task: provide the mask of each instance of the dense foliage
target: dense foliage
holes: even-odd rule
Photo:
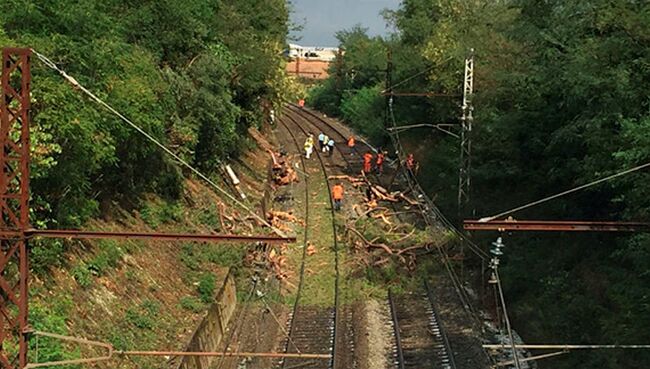
[[[332,66],[332,78],[313,91],[311,102],[329,113],[336,114],[381,142],[386,142],[374,132],[385,111],[378,92],[384,89],[386,52],[392,50],[394,84],[424,71],[421,75],[395,87],[396,91],[435,92],[459,95],[461,89],[463,60],[471,48],[475,49],[476,60],[473,182],[471,207],[475,217],[491,215],[508,208],[650,161],[650,99],[646,88],[650,79],[650,4],[646,1],[579,0],[575,1],[491,0],[454,1],[448,0],[403,0],[398,10],[385,15],[398,31],[385,39],[368,37],[362,28],[340,33],[341,45],[347,49],[343,61]],[[506,236],[507,249],[503,273],[515,326],[528,342],[577,343],[649,343],[650,287],[650,238],[644,235],[523,234]],[[650,193],[644,184],[650,175],[645,170],[514,215],[522,219],[546,219],[646,220],[650,211]],[[405,145],[424,164],[420,179],[446,212],[454,215],[459,143],[454,138],[432,130],[416,130],[403,134]],[[454,98],[396,97],[395,118],[398,124],[458,123],[459,101]],[[541,361],[540,365],[547,368],[641,368],[650,361],[648,352],[597,351]]]
[[[287,32],[287,6],[283,0],[197,0],[177,1],[167,0],[134,2],[117,0],[99,1],[28,1],[9,0],[0,2],[0,45],[31,47],[47,56],[87,87],[185,159],[209,173],[213,172],[221,159],[237,156],[241,151],[245,129],[262,121],[262,101],[279,102],[283,94],[284,70],[281,54]],[[173,198],[179,195],[182,184],[180,172],[158,149],[133,130],[65,84],[62,78],[33,59],[33,202],[41,225],[79,226],[92,216],[98,215],[101,207],[116,202],[128,206],[137,206],[143,192],[151,191]]]

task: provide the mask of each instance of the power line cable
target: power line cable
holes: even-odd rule
[[[404,176],[411,191],[420,195],[419,197],[426,201],[427,207],[423,206],[419,200],[417,205],[423,215],[423,219],[428,226],[434,225],[434,223],[441,223],[444,228],[448,229],[464,238],[464,235],[455,228],[444,216],[441,212],[426,195],[417,181],[413,176],[413,172],[409,170],[409,172]],[[463,306],[476,326],[480,327],[480,319],[477,312],[472,305],[469,297],[462,285],[460,279],[451,265],[449,255],[440,247],[438,251],[456,292]],[[397,150],[398,157],[403,156],[403,152],[401,142],[399,137],[399,133],[395,132],[389,135]],[[393,127],[397,126],[392,107],[392,97],[389,101],[389,111]],[[476,246],[477,251],[470,247],[481,259],[485,259],[481,254],[488,255]],[[429,219],[430,210],[434,213],[433,219]]]
[[[238,206],[245,210],[252,216],[263,224],[269,227],[278,235],[282,237],[287,237],[282,231],[273,226],[244,204],[218,185],[208,177],[172,151],[155,138],[119,112],[107,103],[102,100],[82,85],[74,78],[61,69],[57,67],[55,63],[43,55],[32,49],[32,52],[48,67],[56,71],[74,87],[79,89],[94,101],[108,110],[137,131],[161,149],[166,153],[206,182],[215,189],[224,195],[232,201]]]
[[[435,67],[433,65],[399,82],[395,84],[391,85],[391,89],[392,89],[412,80],[413,79],[418,77],[428,72]],[[380,92],[383,93],[389,92],[388,89],[385,89]]]
[[[438,221],[442,223],[446,228],[450,230],[456,235],[467,242],[469,249],[482,260],[488,260],[490,256],[461,232],[451,223],[434,203],[428,198],[419,184],[412,176],[406,175],[407,183],[412,191],[421,194],[428,207],[436,216]],[[403,155],[403,148],[399,136],[399,132],[395,131],[391,131],[389,134],[398,152],[398,160],[400,160]],[[391,99],[389,102],[389,111],[393,127],[393,128],[397,127]]]
[[[410,189],[415,193],[419,193],[428,206],[423,207],[419,200],[418,205],[426,224],[431,226],[433,222],[440,224],[445,228],[467,241],[468,246],[477,256],[483,260],[489,259],[489,255],[470,240],[452,224],[428,197],[423,190],[415,177],[408,174],[414,174],[409,170],[410,173],[406,173],[405,178]],[[442,263],[446,270],[455,291],[464,309],[467,313],[476,330],[477,329],[482,330],[482,324],[481,319],[477,311],[470,302],[470,298],[461,281],[451,264],[449,256],[443,248],[437,248],[441,258]],[[391,134],[389,134],[397,151],[398,157],[403,156],[403,149],[398,131]],[[392,97],[389,100],[389,110],[392,126],[396,128],[396,122],[392,106]],[[484,348],[481,353],[488,361],[493,362],[492,358]],[[430,212],[433,212],[433,216],[429,220]]]
[[[513,213],[538,205],[580,190],[588,188],[624,175],[638,171],[645,168],[650,167],[650,162],[614,174],[591,182],[553,195],[541,199],[509,210],[505,211],[493,216],[482,218],[478,221],[483,222],[488,222]]]

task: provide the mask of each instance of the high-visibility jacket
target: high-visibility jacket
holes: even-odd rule
[[[406,160],[406,165],[409,170],[411,170],[414,168],[414,164],[415,162],[414,158],[412,154],[409,154],[409,155]]]
[[[332,189],[332,195],[333,199],[337,200],[341,200],[343,199],[344,189],[342,185],[336,184],[338,185],[334,185]]]
[[[385,157],[383,153],[378,153],[376,163],[378,166],[383,164],[384,159]]]
[[[355,141],[354,137],[350,136],[352,137],[349,137],[348,142],[348,147],[353,148],[355,145]]]
[[[364,156],[363,171],[367,173],[370,172],[373,155],[370,153],[365,153]]]
[[[363,157],[364,159],[364,163],[369,163],[367,164],[371,163],[373,156],[371,153],[365,153]]]

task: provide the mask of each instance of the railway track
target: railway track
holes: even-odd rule
[[[440,318],[435,309],[433,292],[426,284],[419,293],[396,296],[390,296],[390,305],[395,314],[391,323],[395,330],[395,337],[396,343],[394,361],[398,369],[415,368],[429,368],[452,369],[456,368],[449,341],[440,324]],[[349,174],[356,174],[362,169],[362,154],[369,150],[376,151],[372,146],[357,139],[358,144],[353,148],[347,147],[347,134],[340,130],[334,125],[311,111],[290,105],[288,115],[309,124],[300,128],[304,132],[309,131],[315,135],[322,132],[331,137],[337,142],[336,150],[345,162],[348,169]],[[405,222],[413,222],[438,223],[437,215],[431,216],[429,212],[437,210],[432,203],[420,204],[420,210],[427,214],[422,214],[423,218],[432,217],[428,219],[419,219],[412,216],[400,219]],[[423,191],[419,188],[411,188],[415,196]],[[340,160],[337,156],[329,160],[333,165]],[[405,213],[402,209],[398,209],[395,204],[390,204],[395,211]],[[380,176],[373,175],[374,181],[381,182]],[[338,347],[345,347],[342,343]],[[339,368],[347,368],[346,365]],[[345,342],[340,338],[341,343]]]
[[[335,260],[334,265],[336,277],[334,287],[334,299],[331,306],[326,307],[302,305],[300,297],[305,278],[306,248],[308,237],[306,226],[301,264],[300,280],[296,300],[288,322],[288,337],[284,345],[284,351],[290,353],[303,352],[332,354],[331,360],[308,361],[301,359],[287,359],[279,361],[278,366],[283,369],[290,368],[325,369],[338,368],[337,331],[338,322],[339,292],[338,246],[336,240],[336,228],[335,228],[333,207],[330,202],[332,214],[332,229],[334,243],[333,247]],[[277,120],[290,134],[298,152],[302,153],[302,144],[308,133],[295,119],[286,115]],[[315,153],[327,186],[328,196],[330,191],[326,167],[320,152]],[[309,187],[306,182],[306,208],[309,209]],[[307,172],[307,162],[301,154],[301,161],[304,171]]]
[[[362,154],[369,150],[374,152],[376,149],[366,142],[357,138],[357,143],[353,148],[347,147],[347,141],[350,135],[347,135],[328,121],[317,115],[309,110],[299,108],[293,105],[288,105],[288,109],[292,115],[298,116],[308,123],[314,128],[314,135],[317,136],[319,132],[323,132],[329,137],[334,139],[336,150],[345,162],[347,171],[353,173],[358,173],[362,167]],[[359,147],[363,146],[365,150]]]
[[[435,308],[433,295],[426,281],[423,290],[419,293],[409,293],[396,296],[389,290],[388,297],[388,303],[390,308],[395,340],[394,362],[397,369],[417,368],[422,369],[426,368],[437,369],[456,369],[452,350]]]

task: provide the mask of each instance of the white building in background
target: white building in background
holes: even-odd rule
[[[325,47],[307,46],[303,46],[295,44],[289,44],[289,48],[287,51],[287,57],[293,58],[300,57],[301,59],[305,59],[318,60],[330,62],[334,60],[337,54],[339,49],[335,47]]]

